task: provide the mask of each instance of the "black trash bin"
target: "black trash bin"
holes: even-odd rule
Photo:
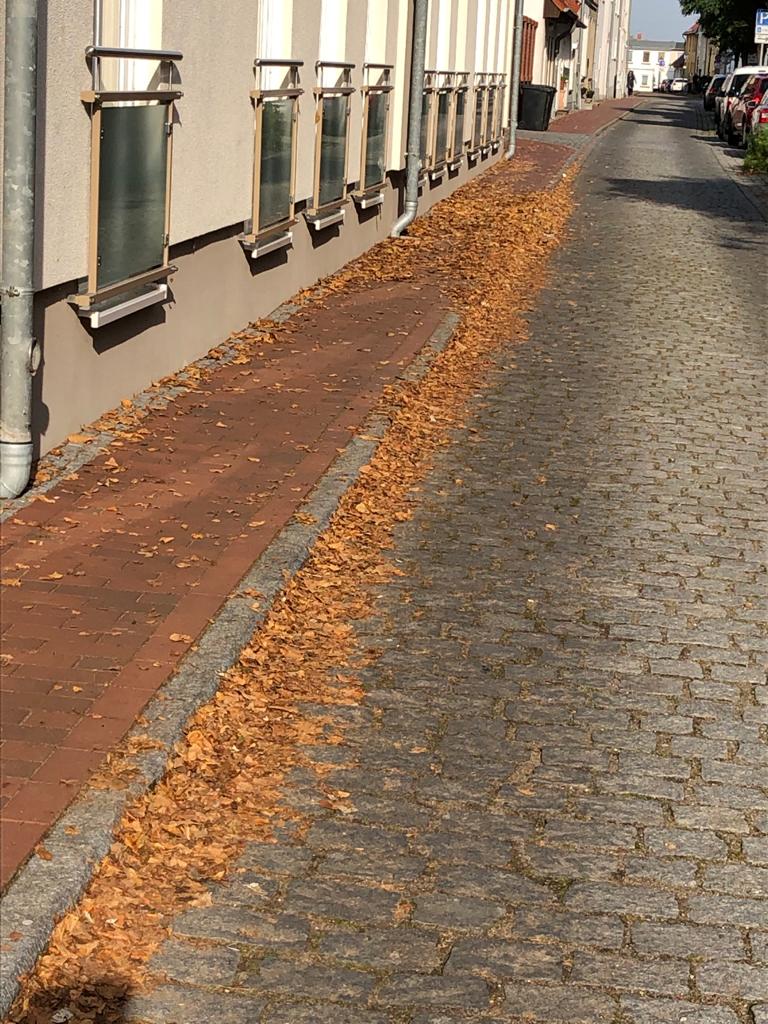
[[[541,131],[546,131],[549,125],[556,91],[554,87],[534,84],[521,85],[519,127],[524,130]]]

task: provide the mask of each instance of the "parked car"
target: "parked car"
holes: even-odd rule
[[[682,78],[675,78],[670,82],[669,91],[675,93],[688,93],[689,89],[689,84],[687,80]]]
[[[768,73],[768,66],[747,66],[738,68],[727,77],[722,87],[722,92],[716,99],[716,118],[718,134],[724,139],[728,138],[727,134],[730,129],[730,112],[733,104],[749,78],[754,74],[763,74]]]
[[[660,92],[668,92],[670,85],[670,79],[662,79],[660,82],[658,87]]]
[[[705,110],[714,111],[716,103],[716,98],[726,77],[725,75],[714,75],[711,79],[703,95],[703,105]]]
[[[732,105],[730,112],[730,127],[726,140],[732,145],[738,142],[744,147],[747,143],[747,136],[750,129],[749,123],[752,112],[762,99],[768,87],[768,74],[757,74],[750,76]]]
[[[748,136],[757,132],[768,131],[768,91],[765,91],[760,102],[751,112],[749,120]]]

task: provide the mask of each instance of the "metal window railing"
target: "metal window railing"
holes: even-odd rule
[[[295,188],[297,156],[298,101],[303,92],[299,85],[299,70],[304,62],[294,59],[259,58],[254,63],[255,86],[250,95],[254,105],[254,148],[251,226],[243,237],[243,243],[255,243],[259,238],[286,230],[295,222]]]
[[[349,63],[318,61],[315,65],[319,83],[314,90],[317,104],[317,124],[312,207],[307,212],[312,218],[342,206],[346,199],[348,186],[347,175],[349,132],[350,97],[354,90],[351,84],[351,73],[356,65]],[[336,80],[328,84],[326,80],[329,71]]]
[[[115,297],[138,295],[145,286],[164,280],[176,269],[168,263],[172,164],[172,132],[175,103],[183,94],[174,84],[175,64],[183,58],[181,52],[168,50],[143,50],[89,45],[85,52],[92,71],[92,88],[80,94],[91,118],[91,155],[88,272],[85,288],[69,299],[85,313]],[[158,69],[149,88],[141,89],[104,89],[102,77],[102,59],[157,61]]]

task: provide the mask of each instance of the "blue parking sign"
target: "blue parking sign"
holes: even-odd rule
[[[756,11],[755,32],[755,37],[754,41],[759,44],[768,43],[768,9],[759,9]]]

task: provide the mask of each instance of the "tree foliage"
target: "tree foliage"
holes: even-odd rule
[[[717,43],[722,50],[732,50],[740,59],[746,59],[747,55],[754,50],[754,28],[756,11],[761,6],[762,0],[679,0],[683,14],[697,16],[704,34]]]

